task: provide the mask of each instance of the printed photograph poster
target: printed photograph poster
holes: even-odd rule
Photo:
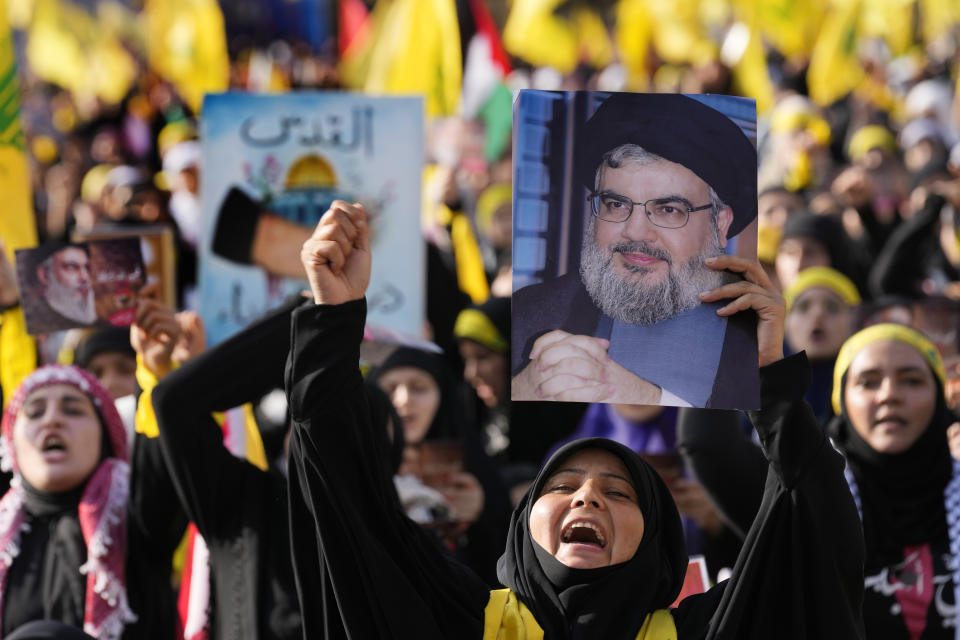
[[[133,238],[67,243],[48,244],[30,249],[16,250],[16,265],[18,284],[28,332],[33,335],[80,327],[128,326],[134,322],[139,289],[145,284],[146,278],[139,239]]]
[[[119,225],[98,225],[84,233],[74,233],[71,239],[75,242],[94,241],[127,238],[136,238],[140,244],[146,275],[147,283],[158,282],[161,300],[172,309],[178,308],[176,289],[176,253],[174,231],[171,227],[163,225],[146,225],[133,228]]]
[[[735,273],[713,270],[704,263],[708,257],[726,252],[756,260],[757,197],[756,109],[754,100],[728,96],[523,90],[514,102],[513,210],[512,399],[626,403],[734,409],[759,409],[759,388],[755,314],[748,310],[726,318],[715,313],[728,301],[701,303],[698,294],[741,278]]]
[[[212,345],[234,334],[293,293],[309,289],[300,260],[301,247],[333,200],[362,203],[367,212],[373,257],[371,281],[367,293],[369,322],[416,335],[422,330],[425,305],[425,253],[420,232],[420,199],[423,164],[424,108],[420,97],[374,97],[343,92],[299,92],[278,95],[218,94],[206,96],[201,133],[203,160],[201,186],[204,217],[201,245],[198,252],[199,311],[207,327],[207,339]]]

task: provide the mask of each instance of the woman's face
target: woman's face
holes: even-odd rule
[[[644,518],[629,473],[620,458],[602,449],[583,449],[568,457],[547,480],[530,513],[529,527],[533,540],[567,567],[582,569],[595,568],[626,562],[634,556],[644,533]]]
[[[785,331],[788,342],[795,351],[805,350],[810,360],[828,360],[836,356],[845,340],[849,337],[851,328],[851,308],[835,293],[826,287],[812,287],[799,295],[791,306],[785,322]]]
[[[473,386],[479,398],[489,407],[495,407],[508,400],[507,395],[507,357],[477,342],[467,339],[459,341],[459,350],[464,363],[464,379]]]
[[[908,450],[926,430],[935,410],[938,387],[933,374],[925,359],[913,348],[899,341],[887,340],[870,344],[856,355],[849,366],[844,393],[844,399],[847,415],[856,432],[875,450],[881,453],[896,454]]]
[[[80,486],[92,473],[100,460],[102,431],[99,417],[89,397],[72,385],[58,384],[39,388],[29,395],[18,413],[13,429],[13,444],[20,473],[27,482],[38,490],[50,492],[65,492]]]
[[[440,405],[440,390],[433,377],[424,370],[409,366],[398,366],[388,370],[379,377],[378,384],[389,396],[402,422],[406,444],[415,444],[423,440],[429,429]]]

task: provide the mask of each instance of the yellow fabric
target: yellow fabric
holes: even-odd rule
[[[897,149],[897,143],[895,137],[887,128],[880,125],[868,125],[858,129],[851,138],[848,147],[848,155],[852,161],[859,160],[871,150],[877,148],[889,153],[895,153]]]
[[[781,228],[773,225],[765,224],[758,225],[758,239],[757,252],[759,261],[768,264],[773,264],[775,260],[781,238],[783,233]]]
[[[2,385],[4,402],[8,401],[22,381],[27,376],[37,367],[37,356],[36,347],[32,337],[26,333],[26,321],[20,306],[0,312],[0,385]]]
[[[454,115],[458,110],[462,81],[462,69],[459,32],[456,9],[452,0],[378,0],[370,17],[371,37],[363,41],[356,51],[352,47],[344,54],[343,77],[347,86],[375,93],[424,94],[427,115],[431,117]]]
[[[81,8],[65,0],[37,0],[34,17],[28,32],[26,55],[32,69],[42,79],[63,87],[78,95],[98,97],[111,104],[119,103],[127,93],[136,78],[137,71],[135,62],[118,38],[104,29],[94,17]]]
[[[484,614],[484,631],[483,640],[543,640],[544,632],[528,609],[510,589],[492,590]],[[647,616],[636,638],[638,640],[677,640],[677,632],[672,616],[668,610],[658,609]]]
[[[480,304],[488,298],[490,293],[482,258],[480,251],[471,223],[465,214],[459,212],[454,214],[451,223],[450,234],[453,247],[459,288],[469,295],[474,304]]]
[[[653,45],[659,57],[669,64],[690,64],[695,66],[709,63],[717,58],[717,46],[710,38],[701,20],[701,4],[699,0],[648,0],[647,7],[653,21],[652,36]]]
[[[3,210],[0,214],[0,234],[8,260],[13,265],[15,261],[15,250],[36,246],[37,240],[25,148],[25,140],[20,118],[19,90],[13,43],[7,16],[6,0],[0,0],[0,105],[4,105],[0,112],[0,192],[3,196]],[[9,400],[22,380],[34,370],[38,364],[35,342],[27,333],[25,320],[21,307],[16,307],[0,312],[0,384],[3,390],[3,400]]]
[[[831,135],[829,124],[817,114],[810,111],[791,109],[780,109],[774,111],[771,119],[770,130],[775,133],[788,133],[803,129],[819,144],[824,145],[830,143]]]
[[[245,443],[246,450],[245,454],[245,458],[250,462],[262,470],[266,470],[268,466],[266,455],[262,440],[253,411],[252,403],[245,403],[239,409],[242,413],[244,423]],[[222,428],[226,420],[226,414],[221,412],[214,412],[213,417]]]
[[[758,26],[765,39],[769,40],[775,48],[789,58],[809,56],[826,12],[827,0],[751,0],[756,7],[758,18]]]
[[[454,337],[469,339],[486,346],[500,353],[506,353],[509,347],[509,343],[507,337],[501,335],[493,323],[485,314],[478,310],[468,308],[459,313],[454,326]]]
[[[138,354],[136,358],[137,365],[135,375],[138,384],[142,391],[138,398],[135,419],[135,431],[147,437],[152,438],[158,437],[159,433],[156,417],[152,405],[152,391],[159,380],[144,364],[142,357]]]
[[[857,53],[858,30],[861,7],[861,0],[834,0],[826,16],[812,50],[807,76],[809,95],[814,102],[822,106],[827,106],[840,99],[855,89],[863,79],[864,72]]]
[[[801,271],[791,284],[783,293],[786,303],[788,312],[797,298],[808,289],[815,287],[824,287],[836,293],[847,305],[854,306],[860,304],[861,297],[855,285],[848,277],[836,270],[829,267],[817,266],[807,268]]]
[[[919,0],[919,12],[921,21],[920,28],[924,42],[929,44],[945,36],[960,23],[960,4],[955,0]]]
[[[508,52],[536,66],[544,66],[553,67],[563,73],[571,73],[578,63],[577,36],[573,28],[565,19],[554,15],[554,11],[560,4],[562,0],[514,0],[504,26],[503,35],[503,44]]]
[[[512,184],[500,183],[489,186],[481,193],[477,201],[476,210],[476,219],[478,228],[485,233],[490,229],[493,216],[496,211],[502,206],[506,204],[512,204]]]
[[[756,101],[757,113],[763,114],[774,106],[774,89],[767,68],[761,33],[758,27],[758,14],[756,6],[752,3],[742,3],[738,12],[742,19],[740,33],[746,36],[747,41],[740,55],[734,60],[724,60],[724,62],[731,65],[732,77],[735,90],[741,95],[753,97]]]
[[[858,353],[867,346],[878,341],[891,340],[899,341],[912,347],[926,359],[939,380],[942,388],[946,382],[946,371],[940,354],[935,346],[921,333],[904,325],[889,323],[883,323],[870,326],[851,336],[842,346],[835,364],[833,389],[831,398],[834,411],[838,416],[841,411],[842,378]]]
[[[614,60],[614,49],[607,29],[602,19],[595,9],[585,6],[578,6],[571,15],[571,23],[577,38],[577,50],[580,61],[585,62],[595,68],[601,69],[606,67]]]
[[[627,72],[626,90],[641,91],[648,89],[650,81],[647,65],[647,60],[652,34],[652,22],[644,0],[618,0],[616,7],[616,21],[614,29],[614,39],[622,62]]]
[[[914,42],[914,11],[917,0],[872,0],[863,6],[861,37],[882,39],[886,43],[894,57],[898,57],[908,52]]]
[[[229,64],[223,15],[216,0],[147,0],[143,12],[147,26],[148,60],[151,67],[174,84],[178,92],[182,96],[194,113],[199,113],[204,93],[223,92],[229,87]]]

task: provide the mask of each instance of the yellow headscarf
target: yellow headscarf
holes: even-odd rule
[[[835,414],[840,415],[841,407],[842,380],[853,359],[867,346],[873,343],[886,340],[895,340],[913,347],[928,363],[938,379],[942,388],[946,382],[946,371],[941,357],[936,347],[920,332],[904,325],[889,323],[883,323],[867,327],[852,336],[842,345],[835,364],[832,397],[832,404]]]
[[[830,267],[817,266],[807,268],[801,271],[784,293],[788,312],[797,298],[808,289],[815,287],[824,287],[836,293],[847,304],[853,307],[861,303],[861,297],[854,283],[846,276],[840,272]]]
[[[857,130],[850,140],[848,147],[848,155],[853,162],[865,156],[871,149],[878,148],[887,153],[895,153],[897,149],[897,143],[893,134],[886,128],[880,125],[867,125]]]

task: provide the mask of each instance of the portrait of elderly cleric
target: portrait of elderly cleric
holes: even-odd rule
[[[760,407],[755,313],[730,303],[743,277],[728,269],[737,237],[757,216],[756,183],[755,108],[752,100],[724,96],[524,91],[515,104],[514,295],[512,313],[512,399],[624,403],[746,409]],[[743,250],[756,245],[743,241]]]
[[[51,244],[33,249],[16,251],[18,280],[21,291],[21,299],[29,330],[33,333],[51,331],[80,326],[93,326],[97,320],[95,294],[91,274],[91,263],[89,247],[84,244]]]

